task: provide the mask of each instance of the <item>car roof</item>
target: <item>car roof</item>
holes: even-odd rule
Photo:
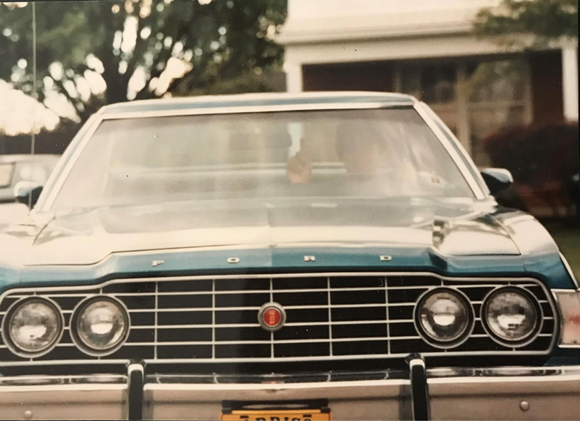
[[[259,107],[267,112],[269,107],[289,106],[292,110],[292,106],[301,107],[311,105],[319,109],[326,104],[332,106],[350,104],[373,104],[377,106],[402,105],[411,106],[418,101],[409,95],[394,93],[372,92],[309,92],[307,93],[267,93],[185,97],[166,99],[141,100],[108,105],[102,108],[98,113],[104,116],[112,117],[116,114],[135,113],[175,112],[191,110],[208,109],[214,109],[219,112],[219,108],[240,108],[241,113],[246,108]]]

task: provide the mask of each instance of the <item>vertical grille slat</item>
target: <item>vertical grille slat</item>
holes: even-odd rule
[[[216,314],[215,293],[215,280],[213,279],[211,280],[212,284],[212,290],[214,293],[212,296],[212,359],[213,361],[216,357],[216,348],[215,344],[216,340]]]
[[[389,294],[388,281],[388,277],[386,277],[385,276],[383,288],[384,286],[385,302],[385,317],[387,333],[388,340],[387,343],[387,354],[391,354],[391,343],[390,324],[389,309],[390,311],[389,304]]]
[[[154,327],[154,341],[156,345],[158,342],[158,329],[159,319],[158,321],[159,315],[158,295],[159,293],[159,283],[155,281],[155,307],[154,320],[155,318]],[[157,346],[154,346],[154,359],[158,359],[158,357]]]
[[[327,277],[327,295],[328,315],[329,331],[330,349],[329,353],[331,357],[332,356],[334,355],[333,348],[333,338],[332,323],[333,319],[332,314],[332,297],[330,283],[330,277]]]
[[[275,341],[274,332],[270,332],[270,358],[274,360],[276,356],[275,351]],[[274,302],[274,297],[273,280],[271,277],[269,280],[270,301],[270,302]]]

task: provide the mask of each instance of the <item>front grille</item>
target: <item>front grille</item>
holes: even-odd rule
[[[25,289],[13,290],[6,294],[0,304],[0,318],[4,318],[10,305],[20,299],[34,295],[48,297],[58,304],[64,314],[65,330],[61,340],[51,352],[38,358],[28,359],[14,355],[4,342],[0,343],[0,363],[75,364],[82,362],[96,362],[107,363],[136,360],[154,363],[222,363],[363,360],[403,358],[411,353],[421,353],[426,356],[441,357],[464,355],[546,355],[554,344],[556,325],[554,308],[545,288],[540,282],[530,279],[450,279],[428,274],[321,274],[257,275],[113,280],[98,286]],[[542,326],[538,335],[531,343],[517,349],[503,346],[493,341],[483,327],[480,316],[483,299],[493,289],[507,285],[524,288],[536,298],[542,310]],[[414,306],[420,296],[427,291],[439,287],[453,288],[467,295],[473,307],[475,316],[474,329],[465,342],[453,349],[442,349],[431,346],[420,336],[413,320]],[[73,342],[70,332],[71,316],[76,306],[88,296],[107,295],[122,301],[129,311],[131,327],[127,342],[112,355],[97,357],[86,355]],[[287,318],[283,328],[275,332],[266,331],[259,323],[257,316],[262,305],[269,302],[279,303],[285,310]]]

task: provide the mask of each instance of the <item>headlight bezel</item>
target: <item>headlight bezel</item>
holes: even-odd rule
[[[413,312],[413,320],[415,329],[424,341],[430,345],[436,348],[445,350],[455,348],[461,345],[467,341],[473,332],[475,324],[475,311],[469,297],[461,291],[453,288],[445,287],[438,287],[425,291],[417,300]],[[465,329],[456,337],[450,340],[437,339],[426,332],[421,323],[421,308],[430,297],[440,293],[447,293],[453,296],[463,303],[467,312],[468,319]]]
[[[72,340],[79,350],[90,356],[99,357],[110,355],[119,350],[126,342],[129,336],[131,328],[131,321],[128,310],[125,304],[120,300],[118,298],[106,295],[94,295],[86,298],[79,302],[74,309],[70,321],[70,331]],[[79,325],[79,317],[86,308],[94,302],[98,302],[99,301],[108,301],[118,306],[121,310],[124,317],[125,327],[125,331],[118,343],[110,348],[99,350],[91,347],[84,342],[79,335],[80,326]]]
[[[543,309],[535,296],[524,288],[511,285],[494,288],[484,298],[482,302],[480,313],[481,322],[484,329],[487,334],[493,341],[502,346],[510,348],[519,348],[527,346],[536,340],[542,329],[544,318]],[[511,292],[509,291],[517,293],[525,297],[531,303],[535,310],[536,317],[533,329],[524,337],[518,340],[510,341],[499,337],[488,324],[487,314],[487,310],[490,299],[496,295],[505,292]]]
[[[0,333],[4,343],[13,354],[25,358],[37,358],[45,355],[51,352],[60,342],[64,333],[65,323],[64,316],[62,310],[56,302],[48,297],[40,296],[28,296],[15,301],[7,310],[2,322],[0,329]],[[34,352],[27,351],[18,346],[13,339],[10,330],[10,325],[15,312],[24,305],[30,302],[40,302],[50,307],[54,310],[58,324],[57,329],[57,334],[47,347],[40,351]]]

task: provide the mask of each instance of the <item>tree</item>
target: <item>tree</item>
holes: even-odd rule
[[[283,49],[272,40],[286,17],[286,0],[127,0],[123,2],[55,2],[37,3],[37,93],[40,101],[48,105],[55,95],[64,95],[81,122],[102,105],[133,99],[153,98],[169,94],[181,95],[191,93],[222,92],[231,89],[241,91],[240,82],[252,90],[268,89],[252,77],[280,65]],[[32,57],[31,6],[19,7],[9,4],[0,7],[0,77],[12,81],[13,86],[27,93],[32,93]]]
[[[578,40],[578,0],[503,0],[497,8],[484,8],[477,14],[474,27],[476,34],[483,36],[496,36],[502,44],[515,45],[524,43],[525,36],[532,35],[531,47],[540,47],[563,38]]]

